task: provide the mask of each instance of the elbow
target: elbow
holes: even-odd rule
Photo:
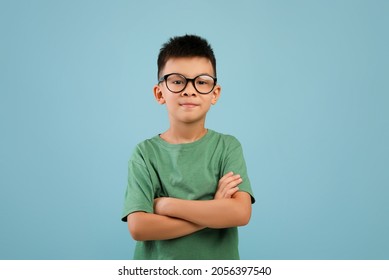
[[[237,226],[246,226],[249,222],[251,218],[251,205],[248,205],[248,207],[240,207],[237,212],[238,214],[236,218],[237,218]]]
[[[245,226],[249,223],[251,216],[251,211],[241,211],[244,212],[240,214],[237,220],[237,226]]]
[[[138,230],[136,226],[134,226],[129,223],[128,226],[131,237],[136,241],[145,241],[142,237],[142,233]]]
[[[209,225],[206,226],[208,227],[218,229],[224,228],[245,226],[249,223],[251,214],[250,212],[242,211],[238,211],[233,214],[235,215],[231,215],[230,218],[223,221],[219,219],[216,223]]]
[[[131,214],[127,217],[127,221],[128,229],[132,238],[136,241],[146,241],[142,230],[142,226],[140,225],[139,221],[136,216],[138,215]]]
[[[248,193],[242,192],[238,192],[235,197],[238,203],[236,204],[235,205],[235,211],[233,212],[237,213],[236,220],[237,226],[246,226],[249,222],[251,218],[252,210],[251,197]]]

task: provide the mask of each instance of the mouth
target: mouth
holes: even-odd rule
[[[186,108],[194,108],[200,105],[193,103],[181,103],[180,106]]]

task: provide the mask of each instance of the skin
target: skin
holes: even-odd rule
[[[165,82],[155,85],[153,89],[155,98],[158,103],[166,105],[170,124],[169,130],[161,134],[162,139],[172,144],[189,143],[197,140],[206,134],[205,123],[206,115],[212,105],[215,105],[220,97],[221,89],[220,85],[216,85],[213,91],[208,94],[199,94],[193,86],[192,83],[188,83],[185,89],[180,93],[171,93],[167,88]],[[179,73],[189,78],[193,78],[198,75],[203,74],[214,76],[213,68],[211,63],[208,59],[199,57],[191,58],[170,58],[162,71],[162,75],[172,73]],[[190,104],[195,106],[188,106]]]
[[[202,201],[192,200],[185,200],[167,197],[158,198],[154,200],[154,213],[134,212],[127,216],[128,228],[133,238],[140,241],[151,240],[165,240],[184,236],[205,228],[223,228],[246,225],[250,221],[251,211],[251,198],[248,193],[239,191],[239,185],[242,181],[240,175],[229,172],[219,180],[217,189],[213,200]],[[220,96],[221,88],[218,84],[210,94],[199,94],[190,82],[181,93],[172,93],[166,88],[165,81],[154,86],[153,90],[156,101],[162,105],[166,105],[170,123],[169,129],[160,135],[162,139],[171,144],[191,143],[203,137],[207,132],[205,125],[206,115],[212,105],[216,104]],[[188,78],[192,78],[202,74],[214,75],[212,64],[208,59],[200,57],[183,58],[172,58],[168,60],[161,74],[179,73]]]

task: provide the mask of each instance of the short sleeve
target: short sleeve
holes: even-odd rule
[[[152,184],[149,173],[146,166],[142,161],[138,159],[135,153],[129,161],[128,168],[128,180],[127,187],[125,193],[124,208],[123,210],[122,221],[126,222],[129,214],[139,211],[151,213],[153,212],[154,192]]]
[[[246,163],[245,161],[242,147],[240,143],[236,138],[232,136],[227,136],[229,137],[225,159],[223,163],[222,176],[231,171],[235,174],[240,174],[243,182],[239,186],[239,190],[246,192],[250,194],[252,203],[255,203],[255,200],[251,186],[251,185],[247,171]]]

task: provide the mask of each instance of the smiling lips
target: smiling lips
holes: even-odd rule
[[[194,108],[200,105],[194,103],[184,102],[186,103],[182,103],[179,105],[185,108]]]

